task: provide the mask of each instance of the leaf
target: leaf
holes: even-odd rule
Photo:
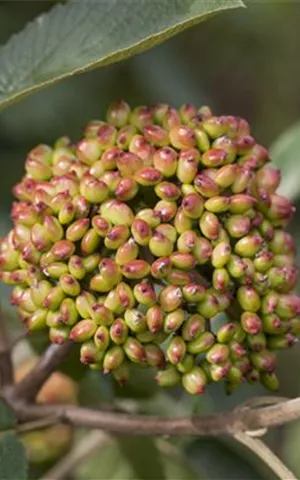
[[[227,440],[220,438],[203,438],[192,442],[186,450],[192,466],[198,469],[211,480],[241,480],[239,479],[248,480],[273,480],[274,476],[264,464],[252,454],[242,448],[234,440]]]
[[[300,122],[291,127],[281,135],[279,137],[271,147],[270,151],[273,164],[280,168],[282,180],[278,192],[281,194],[286,196],[291,199],[296,199],[300,194],[300,183],[299,179],[300,169],[300,160],[299,156],[300,146]]]
[[[27,476],[27,465],[25,451],[23,447],[16,434],[10,433],[0,436],[0,480],[26,480]]]
[[[10,407],[2,400],[0,398],[0,431],[8,430],[9,429],[13,428],[16,424],[16,418],[14,413]]]
[[[220,11],[244,6],[242,0],[150,0],[85,0],[81,2],[72,0],[64,5],[57,5],[48,13],[41,15],[25,27],[23,31],[13,37],[0,50],[0,107],[4,107],[26,95],[71,75],[118,61],[153,47],[174,35]]]
[[[163,444],[164,448],[159,448],[158,443],[152,439],[143,437],[124,437],[114,440],[101,447],[101,450],[87,460],[77,471],[76,479],[95,480],[133,480],[194,480],[203,478],[195,475],[189,466],[183,455],[175,448],[165,442]]]

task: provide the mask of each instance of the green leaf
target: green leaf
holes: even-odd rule
[[[27,465],[25,451],[23,447],[16,434],[10,433],[4,435],[0,437],[0,480],[26,480],[27,476]]]
[[[31,23],[21,32],[10,39],[7,44],[0,49],[0,107],[3,107],[19,99],[23,96],[60,80],[71,75],[118,61],[153,47],[189,27],[206,19],[219,11],[245,6],[241,0],[150,0],[85,0],[81,2],[72,0],[66,4],[55,6],[51,11],[40,16]]]
[[[281,135],[270,148],[272,162],[281,170],[281,178],[282,176],[281,184],[278,190],[279,193],[284,195],[291,199],[296,199],[300,194],[300,184],[299,180],[300,168],[299,154],[300,146],[300,122],[291,127]]]
[[[92,456],[76,471],[76,479],[95,480],[133,480],[194,480],[203,478],[195,475],[189,466],[183,454],[169,444],[163,441],[163,448],[159,447],[157,442],[150,438],[128,437],[123,437],[116,440],[109,442],[100,449],[96,454]]]
[[[0,431],[4,431],[13,428],[16,424],[16,418],[14,413],[10,407],[2,400],[0,398]]]

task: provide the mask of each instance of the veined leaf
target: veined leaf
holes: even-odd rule
[[[122,60],[137,53],[147,50],[191,26],[206,19],[219,11],[244,6],[242,0],[91,0],[71,1],[66,4],[57,5],[48,13],[43,14],[26,26],[22,32],[13,36],[0,50],[0,108],[8,105],[26,95],[74,74]]]

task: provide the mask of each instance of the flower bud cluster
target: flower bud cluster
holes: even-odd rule
[[[62,343],[69,339],[81,344],[80,361],[95,369],[111,374],[122,384],[128,379],[130,362],[157,369],[156,380],[161,387],[181,384],[189,394],[201,394],[210,382],[223,381],[229,394],[242,383],[259,381],[269,389],[277,389],[275,351],[292,346],[300,334],[300,299],[293,291],[297,278],[294,242],[285,229],[294,211],[291,201],[276,193],[281,173],[269,165],[268,151],[251,136],[248,122],[235,116],[213,116],[209,108],[184,105],[178,110],[162,103],[153,108],[141,106],[132,110],[124,101],[118,101],[108,109],[106,121],[92,121],[86,126],[83,138],[75,145],[66,137],[59,139],[53,147],[41,144],[29,152],[25,164],[26,173],[21,182],[14,187],[15,202],[12,208],[13,228],[1,242],[0,273],[3,282],[14,286],[11,299],[28,331],[48,330],[50,342]],[[220,325],[218,317],[223,311],[228,313],[228,322]]]

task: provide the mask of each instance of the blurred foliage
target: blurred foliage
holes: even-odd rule
[[[216,17],[179,35],[148,52],[111,66],[69,79],[27,98],[0,114],[0,235],[9,228],[9,211],[12,198],[11,189],[21,176],[27,151],[39,142],[53,143],[56,138],[65,134],[76,140],[86,122],[93,118],[102,118],[108,104],[116,98],[123,98],[133,105],[154,103],[163,101],[178,106],[183,103],[210,104],[216,113],[229,113],[247,118],[257,139],[264,145],[271,147],[276,164],[282,168],[284,193],[296,200],[300,195],[300,162],[298,156],[300,109],[300,65],[298,61],[300,42],[300,2],[286,1],[247,2],[248,9],[233,10]],[[176,438],[173,442],[184,453],[178,458],[172,454],[163,456],[154,442],[143,439],[126,440],[127,450],[116,440],[84,463],[76,473],[76,479],[101,478],[149,478],[150,472],[157,478],[173,478],[246,479],[272,478],[244,450],[218,439],[185,440]],[[166,393],[149,388],[148,377],[142,370],[134,385],[129,385],[123,392],[112,386],[109,379],[101,377],[95,372],[87,372],[74,362],[71,376],[80,379],[80,403],[97,406],[104,402],[126,405],[132,400],[139,411],[155,414],[202,414],[230,410],[247,398],[260,394],[264,391],[246,385],[231,397],[226,397],[217,384],[205,398],[190,399],[176,391]],[[0,42],[3,43],[30,20],[53,5],[52,1],[0,1]],[[300,478],[299,444],[300,440],[300,421],[272,431],[267,436],[268,443],[295,473],[296,477]],[[295,396],[300,394],[299,369],[290,367],[300,362],[300,347],[280,354],[279,373],[281,385],[278,395]],[[290,229],[300,246],[300,207]],[[10,318],[8,324],[12,338],[17,336],[23,328]],[[131,449],[142,461],[143,473],[129,459]],[[9,289],[1,287],[2,302],[8,305]],[[152,452],[150,468],[147,453]],[[163,476],[159,477],[159,468],[163,469]]]

